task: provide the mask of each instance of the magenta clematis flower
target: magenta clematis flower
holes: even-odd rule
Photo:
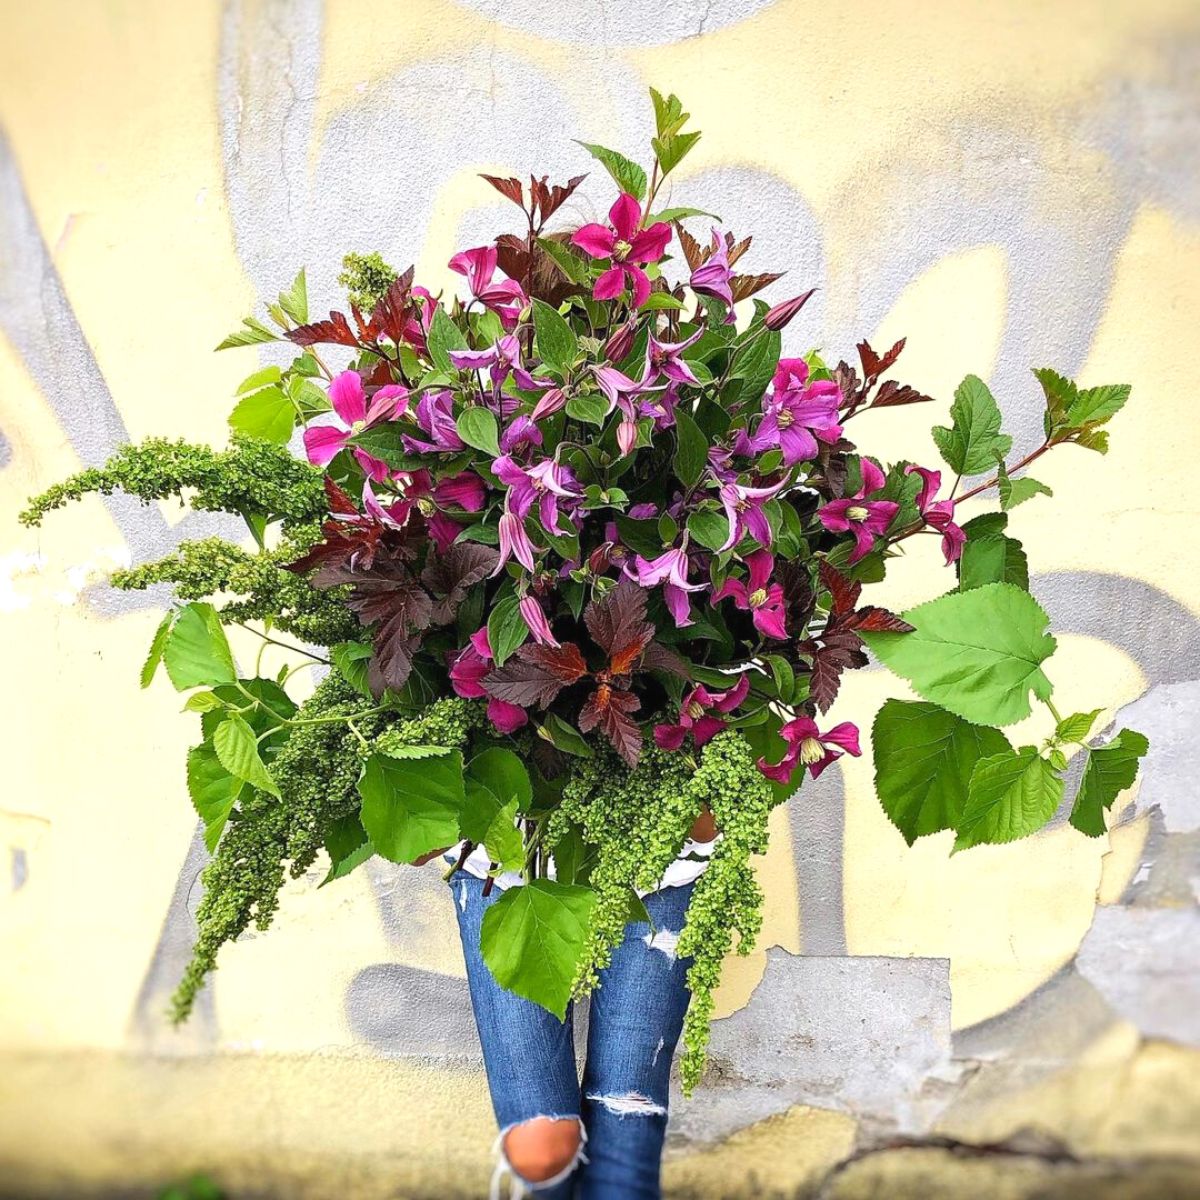
[[[751,612],[754,626],[765,636],[779,640],[786,640],[784,595],[781,585],[769,582],[774,566],[774,557],[767,550],[757,550],[747,556],[745,562],[748,569],[748,582],[729,577],[712,596],[713,603],[728,597],[732,598],[737,609]]]
[[[650,282],[642,267],[662,258],[671,237],[670,225],[660,222],[640,230],[643,213],[638,201],[627,193],[622,193],[609,211],[610,227],[594,223],[582,226],[572,237],[571,242],[595,259],[612,259],[612,265],[598,277],[593,288],[593,299],[609,300],[620,296],[627,286],[631,289],[633,308],[640,308],[650,294]]]
[[[690,564],[686,549],[674,548],[649,561],[638,554],[635,558],[632,570],[625,568],[641,586],[646,587],[662,584],[665,602],[675,621],[677,627],[684,627],[692,624],[688,594],[704,590],[707,584],[690,584],[687,579]]]
[[[458,451],[464,449],[465,445],[458,434],[452,409],[453,397],[449,390],[423,393],[416,407],[416,423],[431,440],[422,440],[407,434],[402,437],[403,444],[410,453],[419,452]]]
[[[767,329],[774,331],[782,330],[793,318],[807,302],[815,292],[815,288],[798,296],[775,305],[768,310],[764,317],[763,322]]]
[[[525,530],[523,519],[507,509],[499,518],[498,527],[500,557],[495,568],[491,573],[492,577],[500,573],[510,559],[514,558],[531,573],[535,572],[534,547]]]
[[[342,372],[331,381],[328,391],[333,411],[342,425],[316,424],[304,429],[303,440],[309,462],[324,467],[361,431],[382,420],[393,419],[407,408],[408,390],[398,385],[388,385],[377,390],[368,407],[361,377],[356,371],[348,370]],[[356,447],[352,453],[368,477],[377,482],[387,479],[392,472],[387,464]]]
[[[816,438],[833,445],[842,437],[842,427],[838,422],[839,389],[833,380],[808,381],[809,365],[802,359],[785,359],[780,361],[774,376],[772,390],[764,400],[764,415],[749,445],[758,452],[777,446],[782,452],[785,466],[812,459],[819,453]]]
[[[468,644],[452,660],[449,671],[449,677],[455,693],[463,698],[478,699],[488,696],[481,681],[491,669],[493,658],[485,625],[470,637]],[[511,733],[528,723],[528,714],[520,706],[488,697],[487,716],[501,733]]]
[[[661,342],[651,333],[648,340],[645,365],[642,382],[644,384],[657,377],[664,377],[674,384],[684,383],[699,384],[698,380],[690,367],[682,357],[683,351],[698,341],[705,331],[702,325],[695,333],[683,341],[674,343]]]
[[[860,460],[863,483],[854,497],[833,500],[819,510],[818,516],[825,528],[832,532],[853,532],[856,545],[849,557],[849,563],[854,564],[872,550],[875,537],[884,535],[900,506],[892,501],[869,501],[865,498],[879,490],[886,484],[883,472],[870,460],[864,457]]]
[[[511,373],[520,388],[527,391],[544,390],[554,384],[552,379],[535,377],[521,364],[520,343],[515,334],[507,334],[485,350],[471,351],[450,351],[449,358],[454,367],[461,370],[479,370],[489,367],[489,375],[494,388],[499,389]]]
[[[510,330],[514,328],[527,301],[520,284],[511,278],[494,281],[498,257],[496,247],[487,246],[463,251],[453,256],[448,265],[453,270],[466,277],[472,295],[489,309],[497,313],[505,329]]]
[[[542,446],[544,436],[531,416],[519,415],[504,427],[499,438],[500,449],[506,454],[525,446]]]
[[[748,533],[765,548],[770,548],[773,539],[770,525],[763,508],[766,501],[774,497],[787,484],[785,480],[768,487],[748,487],[732,482],[723,483],[719,489],[718,496],[724,508],[729,524],[729,533],[725,543],[719,548],[723,551],[732,548]]]
[[[557,533],[572,532],[562,527],[560,518],[564,515],[570,516],[582,495],[582,490],[572,471],[549,458],[528,468],[522,467],[506,454],[492,461],[492,471],[509,489],[506,499],[506,509],[523,520],[536,504],[543,527]]]
[[[561,645],[554,637],[541,604],[535,597],[527,594],[519,599],[518,606],[522,617],[534,639],[539,644],[557,648]]]
[[[689,281],[692,290],[698,294],[712,297],[723,302],[727,309],[725,324],[735,323],[735,315],[733,310],[734,300],[731,287],[732,270],[728,260],[728,245],[720,236],[715,227],[712,231],[711,254],[692,274]]]
[[[593,367],[593,372],[602,392],[609,401],[608,414],[616,408],[620,410],[622,418],[617,430],[617,441],[622,454],[629,454],[636,442],[639,411],[635,400],[649,390],[642,382],[633,380],[612,366]]]
[[[927,525],[942,533],[942,548],[947,566],[960,557],[966,538],[964,531],[953,521],[955,504],[952,499],[932,500],[941,486],[941,472],[912,465],[905,468],[905,474],[916,474],[920,476],[922,483],[917,499],[918,510]]]
[[[845,721],[822,735],[811,717],[802,716],[784,724],[779,731],[787,743],[787,750],[779,763],[770,765],[764,757],[758,760],[758,768],[767,777],[783,783],[789,782],[796,766],[807,767],[814,779],[844,752],[856,757],[861,754],[857,726]]]
[[[678,724],[656,724],[653,733],[655,741],[660,748],[667,750],[678,750],[689,732],[693,735],[695,747],[700,748],[726,727],[726,722],[710,713],[729,713],[740,705],[749,692],[749,677],[743,673],[735,686],[725,693],[710,692],[705,686],[698,686],[685,696],[681,705]]]

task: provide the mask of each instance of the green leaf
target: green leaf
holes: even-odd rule
[[[480,945],[483,959],[497,982],[504,988],[545,1008],[563,1021],[575,973],[586,944],[590,918],[597,898],[592,889],[541,878],[519,887],[511,888],[483,914]]]
[[[578,420],[601,427],[605,422],[608,412],[608,403],[605,397],[599,394],[572,396],[567,402],[565,408],[567,415]]]
[[[374,847],[363,828],[358,813],[350,813],[336,820],[326,832],[325,845],[331,861],[330,868],[320,887],[346,876],[375,855]]]
[[[240,715],[250,726],[259,742],[260,755],[286,739],[287,729],[279,719],[289,720],[296,712],[296,705],[282,688],[274,681],[263,678],[252,678],[214,688],[214,695],[225,706],[246,706],[247,700],[246,691],[254,698],[255,704]],[[224,718],[224,709],[214,709],[203,713],[201,719],[203,735],[208,740],[212,739],[217,726]]]
[[[645,222],[647,226],[662,222],[672,222],[698,216],[705,216],[720,222],[721,218],[716,214],[693,207],[680,206],[666,208],[648,216]]]
[[[187,784],[189,795],[198,814],[205,825],[205,844],[210,853],[215,849],[232,810],[242,794],[245,785],[244,781],[231,775],[221,763],[211,742],[205,742],[189,750],[187,757]]]
[[[1105,831],[1104,812],[1110,808],[1120,793],[1134,783],[1138,770],[1138,762],[1149,750],[1148,738],[1137,731],[1122,729],[1119,734],[1104,746],[1089,748],[1087,761],[1069,819],[1072,826],[1088,836],[1101,836]]]
[[[169,609],[163,616],[154,633],[147,656],[140,673],[140,684],[143,689],[150,685],[162,660],[175,616],[174,609]]]
[[[791,663],[781,655],[770,654],[762,656],[764,661],[770,669],[776,688],[777,695],[785,703],[790,703],[795,687],[795,672]]]
[[[1044,416],[1044,428],[1047,438],[1061,430],[1067,424],[1066,415],[1068,410],[1078,396],[1078,390],[1073,383],[1050,368],[1039,368],[1032,371],[1042,387],[1046,401],[1046,410]]]
[[[369,665],[374,649],[369,645],[352,641],[346,641],[330,646],[330,655],[335,666],[347,681],[365,697],[372,698],[372,693],[368,683]]]
[[[690,151],[701,136],[699,131],[680,133],[664,138],[653,138],[651,144],[660,165],[662,178],[670,173]]]
[[[455,751],[445,755],[421,760],[402,760],[385,754],[374,754],[367,760],[357,786],[362,799],[361,821],[378,854],[394,862],[409,863],[426,853],[454,844],[459,838],[458,814],[465,801],[462,754]]]
[[[282,340],[275,332],[253,317],[243,318],[243,329],[236,331],[227,337],[216,347],[217,351],[226,349]]]
[[[911,683],[920,696],[978,725],[1009,725],[1030,715],[1029,691],[1041,700],[1049,699],[1053,687],[1040,666],[1054,652],[1056,641],[1045,632],[1050,620],[1031,595],[1012,584],[994,583],[963,592],[952,592],[905,612],[902,618],[915,627],[912,633],[861,632],[860,636],[883,663]]]
[[[548,712],[545,716],[541,729],[541,735],[563,753],[582,758],[593,758],[594,752],[591,746],[578,729],[553,712]]]
[[[280,790],[260,757],[255,732],[242,716],[230,712],[217,726],[213,734],[213,744],[217,757],[221,764],[231,775],[275,796],[280,798]]]
[[[525,855],[524,838],[516,824],[517,802],[514,798],[507,804],[498,809],[489,826],[482,841],[490,861],[496,863],[498,870],[517,870],[523,866]]]
[[[302,267],[288,291],[279,294],[279,303],[284,312],[299,326],[308,323],[308,303],[305,271]]]
[[[1009,842],[1032,834],[1046,824],[1059,806],[1063,796],[1063,780],[1051,764],[1039,756],[1035,747],[1027,746],[1014,752],[1010,751],[980,759],[973,770],[965,809],[954,848],[956,852],[979,844]]]
[[[268,385],[281,383],[282,377],[281,369],[275,365],[270,365],[254,372],[241,382],[236,390],[235,395],[241,396],[259,389]]]
[[[764,335],[759,333],[746,349],[738,353],[732,377],[742,379],[742,400],[756,401],[763,395],[773,376],[780,358],[782,342],[780,331],[769,331]]]
[[[284,446],[289,441],[295,424],[296,410],[290,398],[278,387],[270,386],[244,397],[231,412],[228,421],[230,427],[244,434]]]
[[[499,433],[497,418],[490,409],[477,405],[466,408],[460,413],[455,423],[460,437],[465,444],[499,457],[498,433]]]
[[[996,729],[971,723],[933,704],[889,699],[877,713],[872,734],[876,790],[885,813],[911,846],[918,837],[958,827],[963,815],[973,768],[981,758],[1012,752],[1006,737]]]
[[[687,518],[687,528],[692,538],[701,545],[710,550],[719,551],[729,537],[729,520],[723,513],[707,509],[696,509]]]
[[[435,365],[443,371],[448,371],[452,369],[449,352],[468,349],[466,337],[444,310],[439,305],[435,309],[427,337],[427,343],[429,354]]]
[[[183,711],[199,712],[203,713],[226,708],[224,702],[212,691],[199,691],[190,695],[184,706]]]
[[[1039,494],[1053,495],[1052,489],[1041,482],[1027,476],[1012,480],[1001,462],[999,468],[998,489],[1002,510],[1007,511]]]
[[[579,352],[578,340],[570,326],[558,311],[542,300],[535,298],[532,303],[535,338],[537,351],[545,363],[564,374],[574,362]]]
[[[527,770],[519,757],[512,751],[499,747],[492,747],[481,752],[472,758],[466,769],[467,776],[492,791],[501,804],[506,804],[515,797],[522,812],[527,810],[532,801],[532,784]]]
[[[389,757],[404,760],[418,760],[444,756],[453,752],[451,747],[428,744],[421,744],[417,745],[396,745],[390,746],[385,750],[381,749],[379,753],[385,753]]]
[[[1011,437],[1001,433],[1001,413],[987,385],[975,375],[968,375],[958,387],[951,409],[952,428],[934,427],[932,433],[942,457],[957,474],[973,475],[988,471],[999,458],[1006,456],[1011,448]]]
[[[649,311],[670,310],[677,311],[682,310],[684,306],[683,302],[667,292],[653,291],[647,298],[641,307],[640,311]]]
[[[1028,591],[1028,569],[1026,556],[1020,542],[1004,534],[1008,518],[1004,513],[984,513],[967,522],[962,528],[967,537],[957,567],[960,591],[967,591],[992,583],[1009,583]]]
[[[579,141],[578,143],[602,164],[623,192],[627,192],[640,202],[646,196],[647,178],[644,170],[637,164],[618,152],[599,145]]]
[[[529,630],[520,612],[517,598],[510,595],[499,600],[493,607],[487,621],[488,639],[496,666],[502,666],[516,649],[523,645],[529,635]]]
[[[1104,423],[1124,407],[1131,392],[1131,385],[1103,385],[1076,392],[1065,415],[1066,424],[1075,428]]]
[[[217,613],[211,604],[194,601],[181,609],[167,639],[163,656],[168,675],[177,690],[235,682],[237,674],[229,644]]]
[[[1076,713],[1062,719],[1057,725],[1055,735],[1056,740],[1067,743],[1083,743],[1089,735],[1097,718],[1104,710],[1099,708],[1088,712]]]
[[[553,261],[566,278],[573,283],[581,285],[587,284],[589,280],[587,263],[567,246],[560,242],[549,238],[538,238],[538,245]]]
[[[677,476],[686,486],[691,487],[699,481],[706,465],[709,446],[708,440],[688,412],[681,407],[675,411],[675,425],[677,446],[674,458],[674,469]]]

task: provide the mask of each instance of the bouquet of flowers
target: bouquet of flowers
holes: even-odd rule
[[[1050,821],[1062,802],[1069,753],[1087,756],[1068,819],[1086,836],[1103,834],[1106,810],[1133,780],[1148,741],[1130,729],[1090,743],[1100,711],[1059,714],[1044,665],[1055,649],[1006,512],[1050,491],[1024,470],[1054,446],[1106,451],[1106,423],[1126,404],[1129,386],[1080,387],[1048,368],[1033,372],[1047,399],[1041,442],[1014,462],[997,403],[981,378],[967,376],[933,436],[946,470],[862,453],[846,435],[864,412],[930,400],[890,377],[904,346],[857,345],[857,364],[781,356],[781,330],[800,314],[811,291],[772,305],[754,298],[780,276],[738,270],[752,242],[717,229],[699,239],[687,227],[712,217],[691,207],[656,207],[662,185],[696,143],[678,98],[653,92],[652,172],[610,148],[584,145],[616,185],[606,221],[555,230],[555,218],[582,181],[482,177],[521,212],[519,230],[453,256],[462,295],[436,296],[374,254],[346,256],[347,310],[310,320],[305,275],[219,346],[290,346],[240,385],[227,450],[151,439],[44,492],[22,516],[29,525],[72,497],[119,488],[148,501],[185,493],[192,508],[237,514],[249,531],[241,542],[207,537],[113,576],[123,589],[170,583],[177,598],[157,629],[141,678],[147,686],[161,663],[202,727],[187,760],[187,786],[214,856],[205,870],[196,953],[175,997],[175,1018],[184,1019],[222,944],[271,921],[285,875],[301,876],[325,853],[330,883],[375,856],[406,864],[460,843],[459,862],[482,846],[494,872],[520,872],[483,921],[482,954],[500,984],[562,1016],[570,997],[586,994],[702,812],[710,811],[721,834],[697,884],[677,952],[692,959],[682,1076],[689,1091],[701,1075],[715,983],[725,954],[753,946],[763,900],[749,860],[766,848],[768,812],[844,754],[861,754],[857,725],[825,721],[843,674],[874,657],[908,681],[920,700],[887,700],[871,728],[878,796],[906,840],[954,829],[954,850],[1026,837]],[[900,615],[861,601],[861,593],[919,535],[938,538],[951,585],[944,594]],[[236,624],[294,656],[275,678],[237,664],[225,632]],[[1029,716],[1034,699],[1053,713],[1054,731],[1041,746],[1012,746],[1001,728]],[[301,703],[288,694],[291,676],[317,663],[320,682]],[[956,505],[986,492],[999,506],[960,525]]]

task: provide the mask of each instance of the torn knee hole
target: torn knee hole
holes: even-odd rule
[[[570,1168],[577,1159],[581,1146],[581,1127],[578,1118],[560,1118],[538,1117],[513,1126],[503,1136],[504,1156],[514,1172],[526,1180],[535,1183],[548,1181]]]
[[[587,1098],[617,1116],[647,1116],[666,1115],[665,1107],[656,1103],[646,1096],[637,1092],[632,1092],[622,1095],[607,1095],[589,1094]]]

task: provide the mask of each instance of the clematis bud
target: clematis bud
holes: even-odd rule
[[[780,303],[769,309],[764,318],[764,324],[766,328],[772,331],[782,330],[800,310],[815,292],[814,288],[801,295]]]
[[[564,407],[566,402],[566,396],[562,388],[551,388],[540,397],[530,415],[530,420],[537,421],[558,411]]]
[[[630,352],[634,339],[635,321],[628,321],[611,334],[604,347],[605,355],[610,362],[616,363],[624,359]]]

